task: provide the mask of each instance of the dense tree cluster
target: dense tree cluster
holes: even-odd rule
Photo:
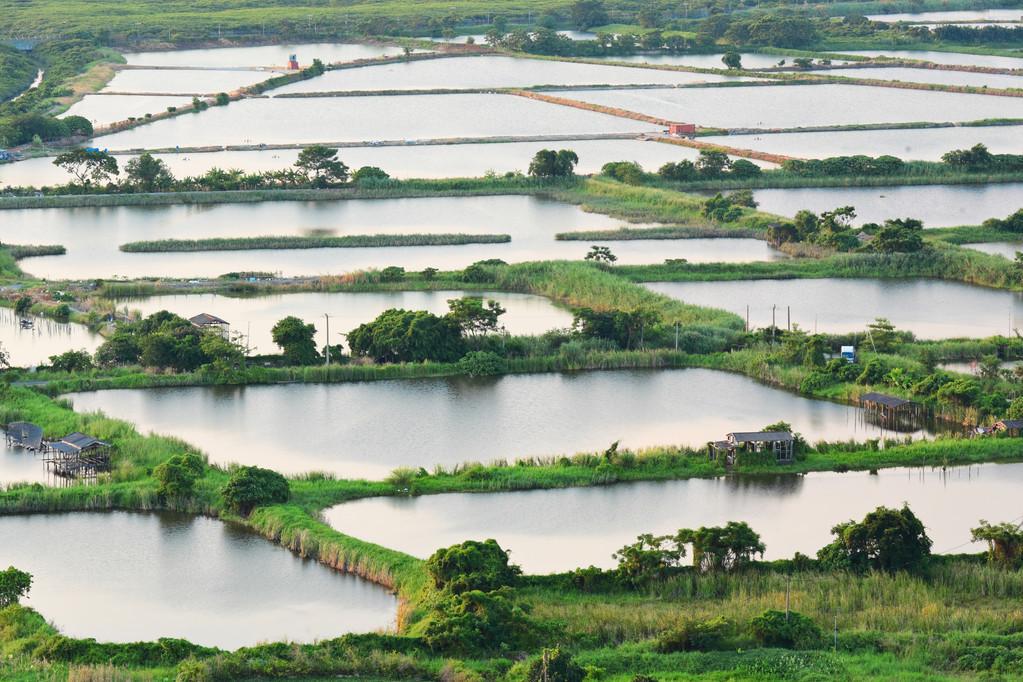
[[[241,347],[225,338],[218,332],[201,330],[179,316],[165,311],[160,311],[138,321],[120,323],[113,334],[95,352],[95,362],[102,366],[127,365],[139,364],[145,367],[190,371],[217,361],[231,363],[240,362],[243,355]]]

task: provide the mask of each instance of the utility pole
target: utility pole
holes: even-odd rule
[[[787,577],[786,587],[785,606],[785,616],[787,622],[789,620],[790,608],[791,579],[791,573]]]
[[[790,333],[792,331],[791,318],[791,306],[787,306],[787,328]]]
[[[838,615],[836,610],[834,621],[834,650],[837,654],[838,640]]]
[[[745,331],[748,333],[750,330],[750,308],[748,304],[746,306],[746,318]]]
[[[676,353],[679,347],[679,324],[677,321],[675,324],[675,343],[674,345]]]
[[[772,345],[774,344],[776,332],[776,305],[772,303],[772,316],[771,337],[771,341]]]
[[[324,314],[326,321],[326,343],[325,362],[325,366],[329,366],[330,362],[330,353],[329,318],[329,314]]]
[[[248,357],[250,353],[250,347],[251,325],[251,321],[247,322],[246,345],[246,357]]]

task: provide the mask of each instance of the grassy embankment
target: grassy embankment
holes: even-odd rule
[[[273,236],[234,238],[217,238],[184,240],[172,239],[130,242],[120,245],[120,251],[137,253],[218,251],[272,249],[359,248],[433,246],[505,243],[512,241],[509,234],[458,234],[428,233],[424,234],[389,234],[333,236]]]

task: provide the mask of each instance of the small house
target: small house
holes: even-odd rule
[[[14,155],[6,149],[0,149],[0,161],[14,161]]]
[[[670,122],[668,128],[668,135],[680,137],[690,137],[695,135],[696,131],[696,125],[691,123]]]
[[[289,57],[288,70],[296,71],[300,69],[299,64],[297,58],[297,54],[290,54]]]
[[[42,444],[43,432],[40,426],[27,422],[13,422],[8,424],[5,430],[5,439],[8,446],[19,447],[32,451],[37,451],[42,449]]]
[[[94,475],[98,471],[109,470],[111,444],[80,432],[72,432],[58,441],[52,441],[45,443],[44,449],[49,455],[45,462],[49,470],[59,476],[70,477]]]
[[[791,432],[783,431],[762,431],[760,432],[735,432],[727,434],[726,440],[713,442],[710,446],[711,459],[717,459],[718,455],[724,456],[726,465],[731,466],[737,464],[741,452],[754,452],[758,453],[769,452],[774,454],[776,464],[787,464],[793,462],[795,457],[795,438]]]
[[[201,313],[190,318],[189,321],[193,326],[205,331],[214,331],[224,337],[228,335],[230,326],[228,322],[216,316],[206,313]]]
[[[1012,437],[1019,437],[1023,431],[1023,419],[1005,419],[996,423],[991,427],[992,431],[1003,432]]]

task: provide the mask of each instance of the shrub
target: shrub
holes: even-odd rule
[[[501,374],[505,371],[506,365],[503,358],[492,352],[486,351],[471,351],[462,357],[457,363],[459,372],[471,377],[486,376]]]
[[[514,584],[521,573],[520,568],[509,563],[508,554],[495,540],[489,539],[483,542],[470,540],[450,547],[437,550],[426,562],[426,568],[438,589],[447,590],[454,593],[476,590],[489,591]]]
[[[165,498],[179,498],[191,496],[194,491],[195,482],[203,475],[205,463],[199,455],[192,453],[175,455],[154,468],[153,475],[158,481],[158,494]]]
[[[584,669],[574,662],[569,654],[559,648],[549,649],[544,648],[540,657],[532,661],[528,668],[526,676],[527,682],[581,682],[586,676]]]
[[[70,350],[61,354],[48,357],[52,368],[57,371],[70,372],[90,370],[93,366],[92,358],[88,352],[84,350]]]
[[[836,525],[831,531],[837,538],[818,552],[818,558],[825,567],[836,569],[900,571],[915,571],[921,568],[929,555],[932,544],[921,522],[905,504],[900,510],[883,507],[879,507],[865,516],[862,522],[850,521]]]
[[[388,266],[383,269],[380,274],[380,280],[383,282],[397,282],[405,280],[405,270],[403,267],[395,266]]]
[[[820,646],[822,639],[822,632],[819,626],[806,616],[793,611],[787,613],[774,610],[768,610],[759,616],[752,618],[751,627],[754,636],[761,645],[769,647],[778,647],[794,649],[811,649]]]
[[[282,475],[274,471],[253,466],[245,466],[235,470],[221,492],[227,506],[234,511],[246,516],[257,506],[287,502],[290,496],[289,482]]]
[[[0,572],[0,608],[6,607],[16,603],[27,593],[31,587],[32,581],[32,575],[26,572],[11,566],[5,570]]]
[[[474,590],[457,594],[449,594],[436,603],[426,621],[423,631],[423,641],[432,650],[455,654],[474,655],[492,652],[515,651],[531,644],[535,637],[533,631],[535,626],[522,608],[511,601],[509,589],[490,592]]]
[[[705,621],[685,620],[675,627],[662,633],[657,639],[655,645],[656,650],[661,653],[669,653],[695,651],[710,651],[720,648],[722,641],[727,635],[731,628],[731,623],[723,617],[717,617]]]

